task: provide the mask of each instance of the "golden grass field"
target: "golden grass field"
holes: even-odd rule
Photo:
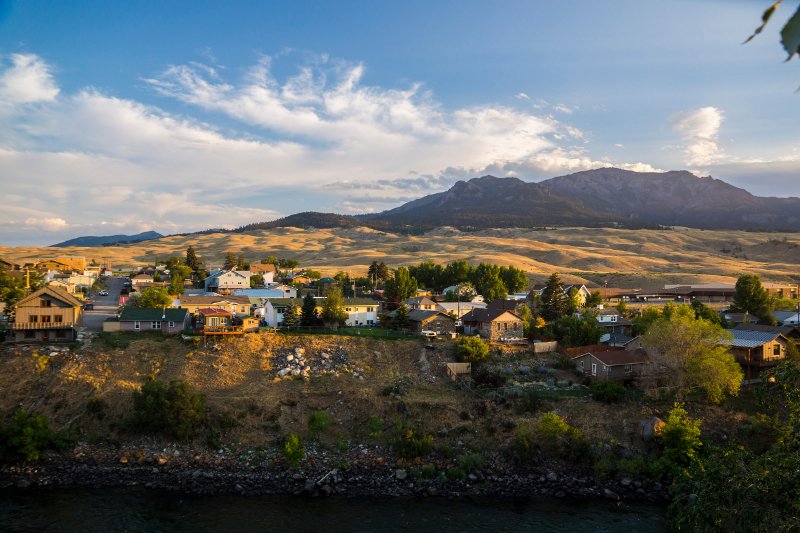
[[[788,281],[800,275],[800,235],[793,233],[768,233],[687,229],[665,230],[639,230],[576,228],[561,228],[546,230],[492,229],[475,232],[464,232],[451,228],[440,228],[421,235],[395,234],[366,228],[328,229],[277,228],[246,233],[217,233],[204,235],[172,236],[153,241],[112,247],[0,247],[0,257],[8,260],[43,259],[64,255],[80,255],[100,261],[107,260],[115,270],[144,265],[172,255],[183,255],[190,244],[209,266],[220,266],[227,251],[243,255],[247,260],[256,261],[271,255],[298,259],[302,267],[315,268],[330,276],[343,269],[353,275],[363,275],[373,260],[383,261],[391,267],[414,264],[429,259],[441,263],[464,258],[475,264],[486,261],[523,268],[534,280],[542,280],[552,272],[558,272],[568,281],[599,285],[648,288],[659,288],[665,283],[733,282],[741,273],[755,273],[770,281]]]

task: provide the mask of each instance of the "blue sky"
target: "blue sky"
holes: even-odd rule
[[[49,244],[75,235],[128,233],[151,229],[166,233],[235,226],[305,210],[351,213],[383,210],[417,197],[446,189],[456,181],[489,173],[535,181],[590,168],[613,166],[642,171],[684,169],[720,178],[760,195],[800,195],[799,61],[785,63],[777,31],[796,6],[784,5],[766,30],[750,44],[741,46],[769,2],[728,0],[651,2],[606,1],[248,2],[27,2],[0,2],[0,238],[0,245]]]

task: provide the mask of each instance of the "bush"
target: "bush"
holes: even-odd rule
[[[323,433],[330,427],[332,420],[329,414],[325,411],[315,411],[309,415],[308,422],[308,428],[313,433]]]
[[[395,453],[400,457],[409,459],[426,456],[431,452],[433,445],[433,435],[418,436],[412,428],[403,428],[402,423],[398,421],[396,428],[396,432],[392,447]]]
[[[592,394],[592,398],[598,401],[609,404],[619,402],[625,397],[626,391],[625,387],[619,384],[605,380],[594,382],[590,387]]]
[[[662,431],[661,439],[664,446],[664,458],[676,465],[683,466],[688,466],[696,460],[697,453],[702,444],[701,437],[701,420],[689,418],[687,412],[680,403],[675,403],[673,408],[669,413]]]
[[[0,429],[0,456],[9,459],[22,457],[29,461],[35,461],[40,458],[41,452],[56,445],[56,439],[49,427],[47,418],[41,415],[35,415],[23,409],[18,409],[14,414],[10,424]]]
[[[286,437],[284,444],[283,451],[284,456],[291,467],[295,468],[299,467],[300,462],[305,458],[305,450],[299,438],[296,434],[292,433]]]
[[[506,383],[508,378],[500,372],[496,371],[491,371],[483,367],[481,367],[473,372],[472,378],[475,385],[480,387],[495,388],[503,387]]]
[[[86,406],[86,412],[101,421],[105,416],[105,412],[107,408],[107,403],[103,399],[95,397],[87,401]]]
[[[619,473],[624,476],[629,477],[638,477],[646,474],[648,470],[648,465],[642,455],[636,455],[630,458],[623,458],[618,460],[616,466]]]
[[[396,378],[388,385],[382,389],[381,393],[385,396],[403,396],[408,394],[413,384],[412,378],[408,376],[401,376]]]
[[[515,435],[512,448],[512,453],[516,461],[521,464],[526,464],[530,461],[533,444],[533,435],[528,427],[524,425],[520,425],[517,429]]]
[[[579,430],[570,426],[565,419],[554,412],[549,412],[544,414],[535,428],[535,432],[539,440],[540,447],[545,451],[558,454],[566,458],[585,460],[589,458],[589,446]]]
[[[486,461],[483,454],[477,453],[469,453],[469,454],[462,456],[459,461],[459,467],[463,469],[467,473],[482,469],[484,466]]]
[[[478,362],[485,361],[488,357],[489,352],[487,343],[478,337],[461,337],[456,345],[456,355],[459,361],[464,362]]]
[[[161,433],[181,440],[185,440],[192,436],[204,420],[205,412],[205,400],[203,395],[191,389],[188,383],[181,381],[171,381],[168,387],[164,382],[157,380],[148,380],[139,391],[133,392],[134,411],[131,422],[133,427],[143,430]]]
[[[373,414],[367,421],[366,425],[369,438],[376,438],[380,436],[383,432],[384,428],[384,421],[379,417]]]
[[[517,410],[522,413],[533,413],[537,411],[541,404],[541,396],[536,390],[525,390],[519,394],[516,404],[517,406]]]

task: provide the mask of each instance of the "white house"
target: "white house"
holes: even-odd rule
[[[215,292],[222,294],[230,294],[237,289],[245,289],[250,288],[250,278],[252,274],[248,271],[243,271],[229,270],[227,271],[216,271],[204,280],[204,287],[206,291]]]
[[[485,309],[488,305],[484,302],[438,302],[435,309],[455,317],[457,319],[461,317],[474,309]]]
[[[373,299],[367,298],[344,298],[343,306],[348,315],[346,322],[347,326],[371,326],[378,324],[378,313],[380,306],[379,302]]]

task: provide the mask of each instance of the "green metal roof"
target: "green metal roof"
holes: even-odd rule
[[[125,307],[120,315],[120,321],[160,321],[183,322],[189,310],[176,308],[143,308]]]

